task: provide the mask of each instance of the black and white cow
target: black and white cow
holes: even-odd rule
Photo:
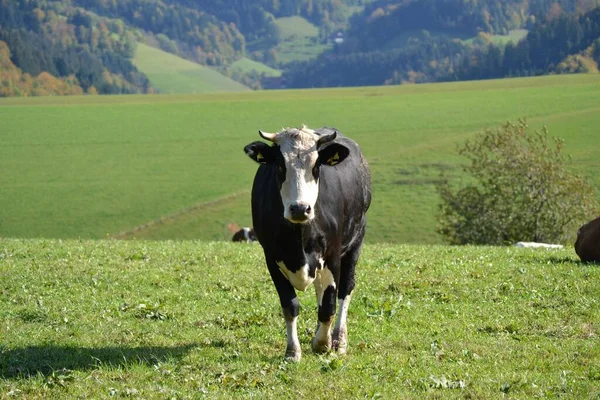
[[[241,228],[233,234],[232,239],[233,242],[245,242],[249,243],[255,241],[256,237],[253,229],[248,227],[244,227],[242,228]]]
[[[298,361],[302,358],[297,332],[299,304],[295,289],[303,291],[312,283],[315,287],[318,305],[318,326],[312,342],[312,350],[318,353],[327,352],[332,347],[340,353],[345,353],[348,341],[346,323],[348,309],[355,282],[355,271],[366,229],[366,213],[371,203],[370,173],[367,161],[354,141],[329,128],[313,130],[304,126],[300,129],[286,128],[277,133],[266,133],[259,131],[261,137],[273,143],[272,146],[258,140],[246,146],[244,150],[248,156],[260,164],[254,180],[252,192],[252,214],[255,233],[264,251],[267,266],[279,296],[287,329],[286,359]],[[340,308],[334,328],[332,324],[336,309],[336,297]]]

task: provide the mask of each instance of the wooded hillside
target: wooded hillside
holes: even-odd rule
[[[598,54],[600,47],[600,10],[598,1],[559,1],[555,2],[512,0],[504,2],[485,0],[474,2],[462,0],[447,0],[395,1],[384,0],[373,2],[360,14],[351,19],[351,24],[343,43],[314,60],[289,66],[284,76],[290,87],[316,87],[373,85],[480,79],[537,75],[567,72],[597,72]],[[528,34],[521,40],[497,40],[515,28],[527,28]]]
[[[598,60],[598,0],[255,0],[0,0],[0,41],[4,42],[3,54],[10,54],[10,64],[35,81],[43,73],[85,93],[149,93],[154,91],[148,79],[132,63],[137,43],[142,42],[203,65],[212,67],[254,88],[262,88],[264,76],[258,71],[233,72],[232,63],[247,57],[284,71],[284,76],[268,87],[354,86],[490,78],[551,73],[596,71]],[[14,85],[6,79],[0,83],[3,95],[33,95],[43,93],[29,84]],[[294,24],[301,22],[315,30],[311,37],[300,37]],[[4,63],[0,71],[4,75],[16,76]],[[528,36],[520,41],[513,33],[516,28]],[[277,55],[285,47],[285,58]]]

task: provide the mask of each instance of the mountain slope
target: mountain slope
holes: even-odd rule
[[[494,35],[481,31],[474,40],[459,40],[456,36],[478,26],[466,24],[464,20],[469,14],[455,16],[456,23],[451,20],[443,20],[437,25],[443,31],[432,34],[424,29],[418,37],[408,37],[400,47],[390,46],[390,41],[400,42],[394,35],[393,27],[403,26],[400,22],[407,20],[409,16],[398,12],[409,6],[393,9],[393,13],[375,17],[367,21],[364,29],[351,28],[348,33],[354,35],[347,38],[343,44],[311,61],[289,66],[283,76],[289,87],[301,88],[306,87],[352,86],[482,79],[538,75],[575,71],[582,72],[595,70],[592,63],[600,61],[600,6],[582,14],[560,12],[530,26],[527,35],[517,43],[506,36]],[[573,58],[584,51],[587,62],[580,62]],[[431,0],[409,2],[409,4],[432,4]],[[463,0],[446,0],[439,4],[459,3]],[[414,26],[437,26],[433,25],[419,25],[418,21],[412,21]],[[564,61],[569,65],[559,67]],[[401,29],[394,32],[400,35]]]
[[[200,65],[169,53],[149,46],[139,42],[132,63],[148,77],[152,86],[162,93],[200,93],[249,91],[248,87],[231,79],[208,67]]]

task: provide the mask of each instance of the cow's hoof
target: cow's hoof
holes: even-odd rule
[[[347,343],[334,340],[332,343],[332,349],[336,352],[340,354],[346,354],[347,350]]]
[[[330,339],[323,341],[319,341],[315,339],[317,338],[313,338],[311,343],[311,347],[314,353],[320,354],[328,352],[331,348],[331,339],[329,338]]]
[[[285,359],[285,361],[290,362],[296,363],[301,361],[301,354],[300,352],[294,353],[289,352],[291,353],[286,352]]]
[[[334,330],[333,335],[332,346],[333,350],[340,354],[346,354],[347,350],[347,333],[345,329],[343,330]]]
[[[285,359],[286,361],[293,362],[299,362],[301,359],[301,350],[299,346],[289,346],[286,348]]]

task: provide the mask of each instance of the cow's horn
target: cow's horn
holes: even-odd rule
[[[259,131],[259,135],[266,140],[273,142],[274,142],[277,135],[276,133],[267,133],[260,130]]]
[[[335,131],[329,135],[321,136],[317,142],[317,148],[325,144],[334,140],[337,136],[337,131]]]

